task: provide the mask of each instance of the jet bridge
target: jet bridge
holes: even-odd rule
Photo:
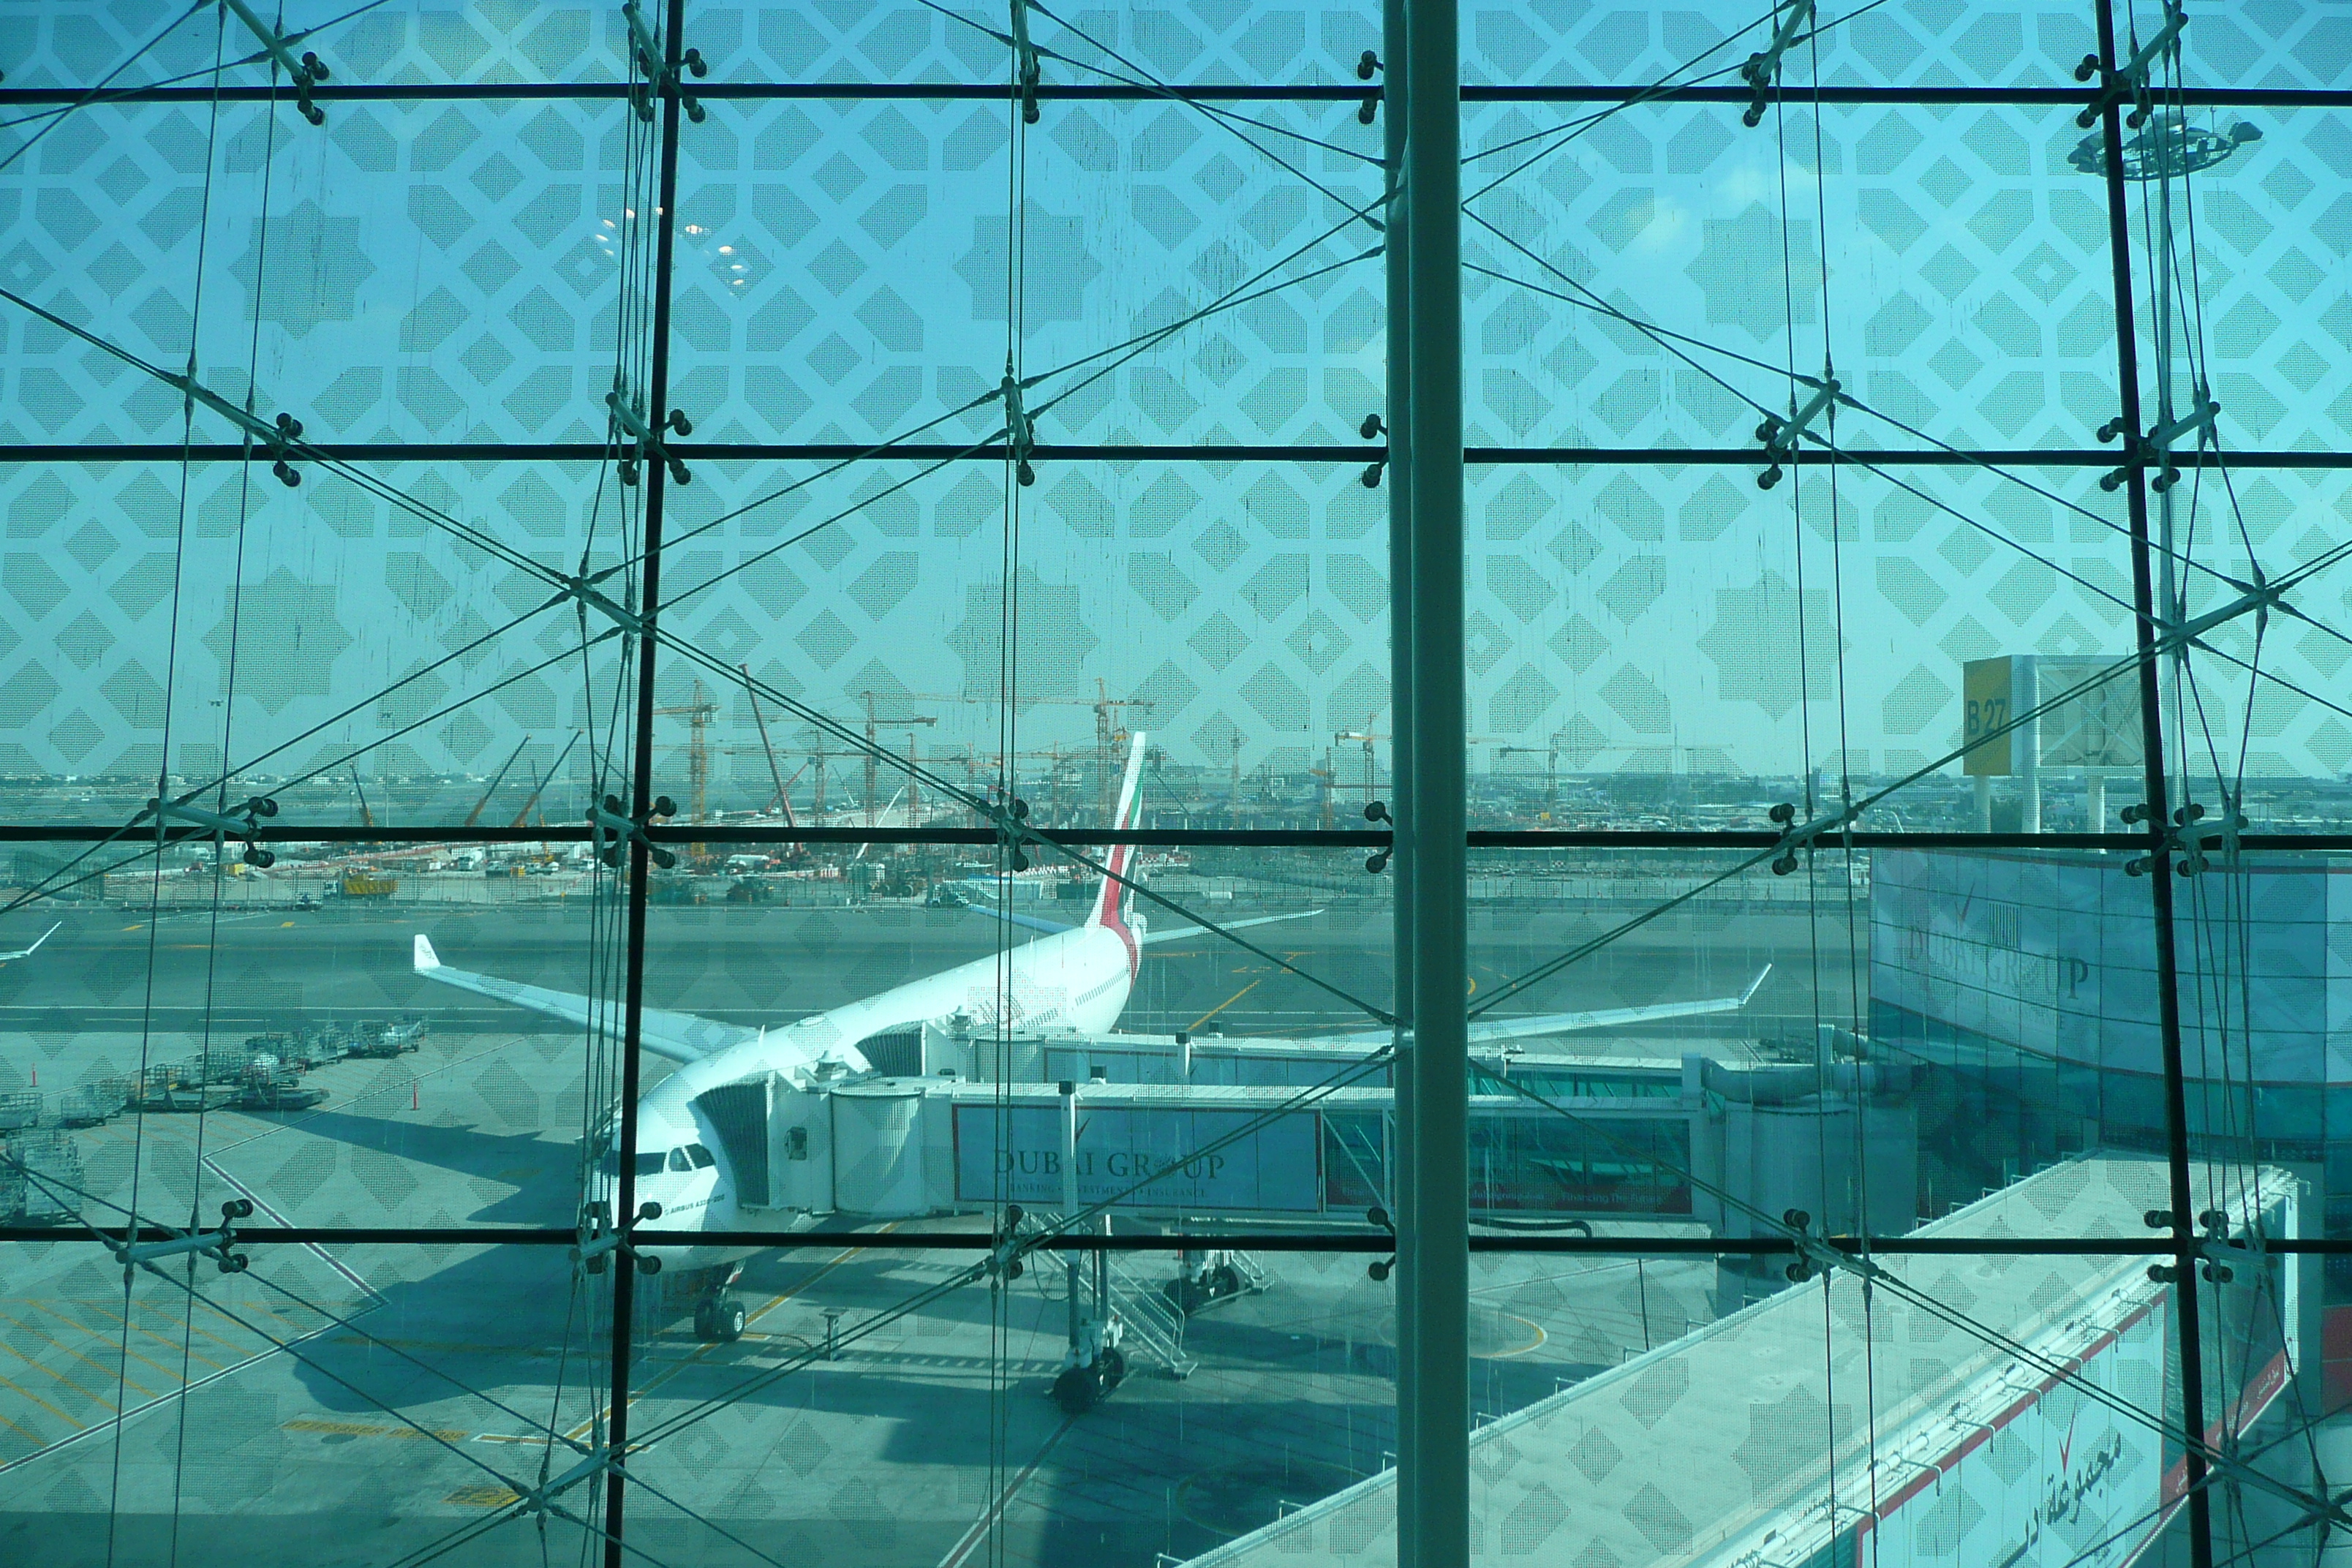
[[[981,1212],[1005,1202],[1052,1209],[1063,1203],[1063,1163],[1075,1164],[1078,1202],[1137,1220],[1362,1221],[1368,1209],[1393,1201],[1395,1103],[1385,1057],[1372,1045],[1118,1034],[981,1040],[926,1028],[916,1071],[796,1088],[780,1078],[712,1089],[698,1101],[719,1132],[747,1208],[784,1223],[804,1214],[877,1221]],[[1912,1226],[1916,1143],[1906,1070],[1845,1062],[1828,1067],[1729,1064],[1697,1054],[1629,1058],[1513,1049],[1474,1057],[1470,1123],[1473,1214],[1508,1225],[1604,1219],[1691,1223],[1728,1237],[1751,1235],[1750,1215],[1802,1207],[1828,1228],[1900,1233]]]

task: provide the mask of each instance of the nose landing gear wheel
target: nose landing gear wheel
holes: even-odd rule
[[[706,1300],[698,1303],[695,1311],[695,1327],[697,1338],[705,1342],[730,1342],[740,1340],[745,1330],[747,1319],[746,1309],[740,1300],[731,1295],[715,1300]]]

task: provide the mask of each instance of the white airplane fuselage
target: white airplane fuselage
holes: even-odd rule
[[[633,1204],[659,1203],[662,1217],[646,1226],[666,1231],[730,1229],[742,1224],[738,1182],[714,1125],[694,1101],[710,1089],[774,1073],[804,1089],[871,1069],[859,1044],[873,1037],[962,1016],[976,1035],[1003,1029],[1108,1032],[1124,1011],[1139,963],[1136,933],[1113,926],[1092,924],[1042,937],[783,1026],[764,1028],[757,1038],[682,1065],[638,1100]],[[707,1268],[751,1255],[756,1247],[641,1247],[670,1268]],[[593,1186],[610,1207],[617,1203],[618,1165],[608,1154]]]

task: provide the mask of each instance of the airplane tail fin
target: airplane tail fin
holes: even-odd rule
[[[420,932],[415,935],[414,942],[413,966],[415,973],[422,974],[430,973],[442,967],[435,949],[426,936]]]
[[[1123,881],[1132,859],[1132,846],[1121,843],[1108,846],[1104,863],[1110,874],[1104,879],[1087,925],[1125,931],[1123,910],[1128,890]],[[1119,831],[1133,826],[1139,808],[1140,777],[1149,737],[1139,731],[1134,736],[1118,800],[1113,828]]]

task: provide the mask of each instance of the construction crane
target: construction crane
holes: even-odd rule
[[[538,805],[548,784],[551,783],[579,740],[581,734],[575,731],[563,750],[544,775],[536,777],[533,789],[509,825],[509,831],[518,831],[524,827],[528,816]],[[544,826],[543,812],[540,820]]]
[[[1561,736],[1556,731],[1547,747],[1505,745],[1496,747],[1496,754],[1544,754],[1546,758],[1546,784],[1543,817],[1548,822],[1556,819],[1557,806],[1558,761]]]
[[[530,737],[526,735],[490,780],[488,786],[465,820],[464,826],[470,830],[478,826],[481,815],[505,777],[530,742]]]
[[[1389,738],[1374,732],[1373,722],[1377,716],[1375,712],[1368,715],[1366,724],[1360,731],[1338,731],[1333,738],[1336,743],[1361,742],[1363,764],[1362,782],[1365,804],[1369,805],[1374,800],[1376,789],[1375,763],[1375,742]]]
[[[708,726],[717,706],[699,679],[693,685],[693,700],[688,703],[653,708],[654,714],[685,716],[688,721],[689,821],[698,826],[707,822],[709,764]],[[695,846],[696,853],[700,854],[701,846]]]
[[[877,694],[869,689],[860,694],[866,706],[864,768],[864,804],[865,826],[869,828],[877,826],[877,767],[880,754],[877,731],[880,724],[876,709]],[[890,725],[928,726],[938,723],[935,716],[897,717],[889,721]],[[910,733],[909,742],[910,766],[913,754],[913,739]],[[909,820],[911,825],[913,805],[909,805]]]
[[[350,769],[362,820],[362,825],[366,830],[373,831],[378,826],[366,801],[355,763]]]
[[[787,826],[796,826],[789,799],[787,781],[782,777],[758,700],[748,663],[739,665],[745,678],[745,689],[762,747],[775,786],[775,799],[780,803]],[[822,800],[820,785],[819,811],[821,819]]]

